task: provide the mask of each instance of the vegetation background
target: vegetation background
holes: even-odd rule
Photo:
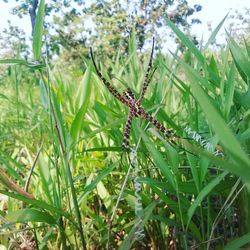
[[[24,32],[10,23],[1,35],[0,100],[0,176],[1,188],[0,192],[1,220],[0,242],[3,249],[230,249],[249,248],[250,237],[249,192],[250,184],[249,138],[250,78],[249,11],[234,16],[246,25],[244,30],[238,30],[232,18],[232,26],[227,29],[227,44],[218,47],[216,37],[229,15],[225,17],[211,33],[208,41],[199,41],[190,31],[190,27],[201,22],[192,16],[203,9],[201,5],[190,6],[187,1],[178,0],[156,1],[91,1],[71,0],[59,1],[17,0],[13,13],[21,18],[26,15],[30,16],[32,31],[32,49]],[[179,137],[177,145],[172,145],[168,139],[143,119],[133,121],[130,143],[133,150],[132,154],[122,153],[123,128],[128,110],[111,95],[97,76],[89,56],[89,47],[93,48],[98,66],[103,75],[121,92],[129,86],[138,97],[145,76],[153,37],[155,37],[154,66],[156,70],[142,106]],[[167,55],[162,52],[165,41],[172,37],[176,43]],[[213,147],[212,151],[206,150],[204,141]],[[215,156],[213,149],[223,153],[223,157]],[[198,133],[203,137],[202,141],[197,139]],[[187,129],[196,133],[191,136]]]

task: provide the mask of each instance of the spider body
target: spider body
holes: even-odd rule
[[[130,108],[130,112],[132,113],[134,117],[141,117],[142,115],[142,111],[143,113],[142,108],[140,102],[139,104],[135,97],[131,89],[129,88],[127,88],[123,93],[123,95],[122,96],[127,100],[129,108]]]

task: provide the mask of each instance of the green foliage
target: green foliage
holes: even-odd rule
[[[127,109],[109,94],[102,82],[94,72],[90,61],[84,59],[84,74],[72,72],[43,65],[37,65],[21,59],[10,59],[0,61],[8,65],[8,71],[0,87],[2,91],[1,100],[0,129],[1,135],[0,166],[17,185],[23,187],[30,175],[30,184],[26,190],[35,197],[31,198],[12,190],[1,190],[1,194],[8,198],[1,202],[2,208],[1,244],[10,245],[9,238],[21,239],[18,235],[27,231],[35,235],[35,244],[41,248],[46,246],[50,249],[65,248],[75,249],[80,246],[87,249],[109,247],[113,249],[143,249],[147,247],[154,249],[167,249],[172,241],[177,249],[186,249],[195,248],[204,249],[240,247],[248,243],[249,232],[244,222],[249,221],[248,214],[244,212],[249,206],[249,193],[244,185],[249,186],[250,170],[248,154],[249,148],[249,108],[247,100],[243,98],[249,91],[248,65],[249,59],[248,47],[240,47],[230,36],[228,47],[213,56],[208,50],[208,43],[200,50],[167,18],[168,24],[188,50],[190,59],[178,57],[176,53],[172,57],[155,53],[156,72],[143,103],[146,110],[156,116],[165,126],[174,128],[182,138],[174,148],[169,141],[152,128],[148,128],[144,120],[138,118],[133,124],[130,139],[131,145],[136,145],[137,157],[139,164],[139,176],[136,176],[130,162],[124,155],[121,160],[122,126],[126,119]],[[142,62],[137,54],[136,35],[132,32],[128,47],[128,55],[125,57],[118,53],[115,61],[107,54],[104,62],[96,54],[96,60],[102,73],[121,92],[128,87],[132,88],[137,96],[144,78],[148,59]],[[186,140],[185,126],[199,133],[215,147],[219,147],[225,156],[219,157],[208,152],[193,140]],[[141,212],[141,224],[144,228],[145,238],[137,242],[135,237],[138,220],[135,214],[136,195],[134,183],[135,179],[143,186],[140,195],[143,208]],[[223,21],[210,37],[209,43],[213,41]],[[127,174],[127,184],[121,188]],[[118,207],[114,203],[121,197]],[[35,46],[40,46],[41,36]],[[3,182],[4,189],[10,187]],[[37,60],[41,54],[36,52]],[[235,220],[239,220],[239,229]],[[33,160],[38,154],[38,161]],[[32,164],[35,170],[30,171]]]
[[[119,50],[123,53],[128,51],[128,40],[131,28],[135,28],[136,35],[138,40],[138,48],[142,49],[147,38],[154,36],[159,36],[163,37],[169,33],[169,29],[165,31],[162,27],[166,26],[163,16],[167,14],[174,23],[187,29],[192,25],[201,22],[191,16],[202,9],[200,5],[191,6],[184,0],[175,1],[171,0],[163,1],[146,1],[138,0],[123,2],[117,0],[101,1],[91,1],[91,3],[84,1],[75,0],[53,1],[46,1],[45,12],[45,16],[53,20],[52,22],[45,20],[46,30],[47,54],[51,56],[55,54],[60,54],[64,56],[64,61],[77,60],[77,63],[83,66],[82,61],[88,54],[87,46],[93,45],[98,48],[98,52],[99,56],[106,54],[114,58],[116,55],[115,51]],[[17,0],[17,5],[12,12],[21,18],[26,15],[30,16],[33,36],[37,36],[35,29],[35,19],[39,18],[40,14],[38,7],[38,2],[42,6],[44,1],[32,0],[27,0],[23,1]],[[37,44],[36,39],[32,39],[34,43]]]
[[[0,35],[0,41],[1,59],[2,57],[9,58],[18,58],[20,54],[24,57],[27,57],[29,54],[28,45],[26,35],[24,31],[19,27],[15,25],[12,25],[10,21],[8,19],[8,27],[4,28]]]
[[[56,222],[55,219],[48,213],[40,211],[33,209],[23,209],[19,210],[8,213],[6,217],[4,218],[8,221],[14,223],[21,222],[19,223],[34,222],[42,222],[47,223],[52,225],[57,223]]]

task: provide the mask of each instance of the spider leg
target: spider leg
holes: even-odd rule
[[[179,142],[180,137],[175,134],[174,134],[172,130],[166,128],[151,115],[145,111],[145,110],[141,108],[140,111],[141,115],[149,122],[153,125],[161,132],[165,135],[165,137],[169,139],[169,140],[172,144],[180,149],[181,149],[195,156],[198,156],[194,154],[194,153],[179,145],[177,145],[178,140]]]
[[[174,134],[172,130],[166,128],[159,122],[150,114],[144,110],[142,109],[141,108],[141,113],[144,118],[153,125],[169,139],[172,144],[177,145],[176,142],[179,138],[178,136]]]
[[[130,149],[129,146],[129,139],[132,123],[132,122],[134,115],[132,112],[129,112],[128,118],[126,123],[125,125],[123,138],[122,149],[124,151],[128,151]]]
[[[145,94],[149,84],[151,80],[156,69],[155,67],[153,71],[150,75],[150,72],[152,68],[152,64],[154,48],[154,39],[153,37],[153,41],[152,48],[150,58],[148,66],[146,73],[144,82],[142,88],[140,95],[140,96],[137,102],[139,106],[140,104],[141,106],[142,100]]]
[[[98,69],[94,59],[92,48],[90,48],[90,55],[95,69],[98,76],[102,81],[111,94],[117,99],[123,103],[127,105],[128,105],[127,100],[119,93],[117,89],[116,89],[106,80]]]

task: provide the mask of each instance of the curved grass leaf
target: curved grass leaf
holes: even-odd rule
[[[78,95],[79,103],[80,107],[72,123],[71,127],[71,131],[70,131],[73,138],[75,141],[78,137],[80,132],[83,125],[84,117],[88,107],[90,97],[91,87],[90,81],[91,77],[90,68],[88,67],[84,75],[83,79],[80,84],[78,91]]]
[[[90,132],[86,135],[80,138],[78,141],[79,142],[88,138],[95,136],[100,133],[108,130],[111,128],[117,127],[121,124],[122,124],[126,121],[126,117],[124,115],[124,118],[119,119],[115,120],[107,125],[103,126],[102,127],[92,131],[93,132]]]
[[[2,59],[1,61],[0,59],[0,64],[15,65],[23,65],[29,67],[27,68],[36,69],[40,69],[45,67],[45,64],[42,64],[32,63],[25,60],[19,59]]]
[[[243,94],[239,91],[237,89],[235,92],[235,97],[238,103],[244,107],[245,109],[249,109],[250,107],[250,86],[247,91]]]
[[[207,42],[204,47],[204,49],[207,49],[209,45],[213,43],[214,42],[217,35],[225,21],[228,15],[228,13],[217,26],[210,36]]]
[[[41,183],[41,187],[43,191],[43,197],[45,197],[49,204],[53,204],[52,193],[52,185],[53,181],[51,175],[50,168],[48,164],[47,165],[43,155],[41,154],[39,158],[39,162],[38,167],[40,183]]]
[[[232,63],[227,79],[227,85],[225,97],[225,114],[227,118],[229,115],[230,110],[233,105],[233,101],[235,88],[235,67],[233,63]]]
[[[68,132],[67,128],[65,125],[64,119],[63,115],[61,111],[60,101],[58,97],[55,92],[56,91],[51,91],[51,95],[53,103],[54,113],[53,113],[55,121],[55,126],[57,130],[57,133],[58,139],[61,145],[62,148],[63,146],[63,150],[65,150],[67,145],[66,142],[68,140],[66,140]]]
[[[250,77],[250,68],[249,66],[250,62],[247,52],[239,46],[229,34],[228,33],[229,39],[229,44],[230,50],[232,54],[234,60],[239,69],[239,73],[242,75],[243,81],[244,79],[247,83],[249,81]],[[244,76],[242,74],[243,72]],[[247,76],[247,80],[246,78]]]
[[[201,52],[198,50],[193,42],[179,29],[167,18],[165,17],[166,22],[179,38],[188,49],[189,47],[190,52],[197,58],[199,62],[203,65],[205,60]]]
[[[7,196],[24,202],[27,204],[34,205],[34,206],[39,208],[44,209],[52,213],[53,213],[64,216],[64,217],[68,219],[72,222],[72,218],[70,216],[66,211],[62,210],[59,209],[50,205],[49,205],[43,201],[38,200],[34,199],[31,199],[21,195],[12,193],[7,191],[1,190],[0,189],[0,193],[1,193]]]
[[[80,205],[81,200],[86,196],[84,195],[86,195],[94,189],[100,181],[104,178],[113,170],[116,165],[117,164],[112,164],[112,165],[102,170],[95,178],[90,184],[85,187],[83,193],[80,195],[78,201]]]
[[[228,173],[229,172],[224,172],[218,176],[214,179],[207,185],[204,187],[198,195],[194,202],[190,207],[188,210],[187,215],[188,213],[188,220],[187,227],[196,209],[200,204],[202,201],[211,191],[213,189],[219,184]]]
[[[2,94],[0,94],[0,98],[4,99],[9,100],[9,99],[6,95]]]
[[[35,209],[29,208],[25,208],[27,209],[23,209],[11,212],[6,215],[5,218],[7,221],[12,222],[18,223],[18,222],[22,223],[31,222],[44,222],[50,224],[56,224],[56,221],[49,213],[40,211]]]
[[[228,250],[245,249],[249,249],[249,246],[248,248],[244,248],[244,244],[245,245],[248,243],[250,243],[250,233],[248,233],[244,235],[239,238],[234,240],[230,242],[225,246],[224,250]]]

